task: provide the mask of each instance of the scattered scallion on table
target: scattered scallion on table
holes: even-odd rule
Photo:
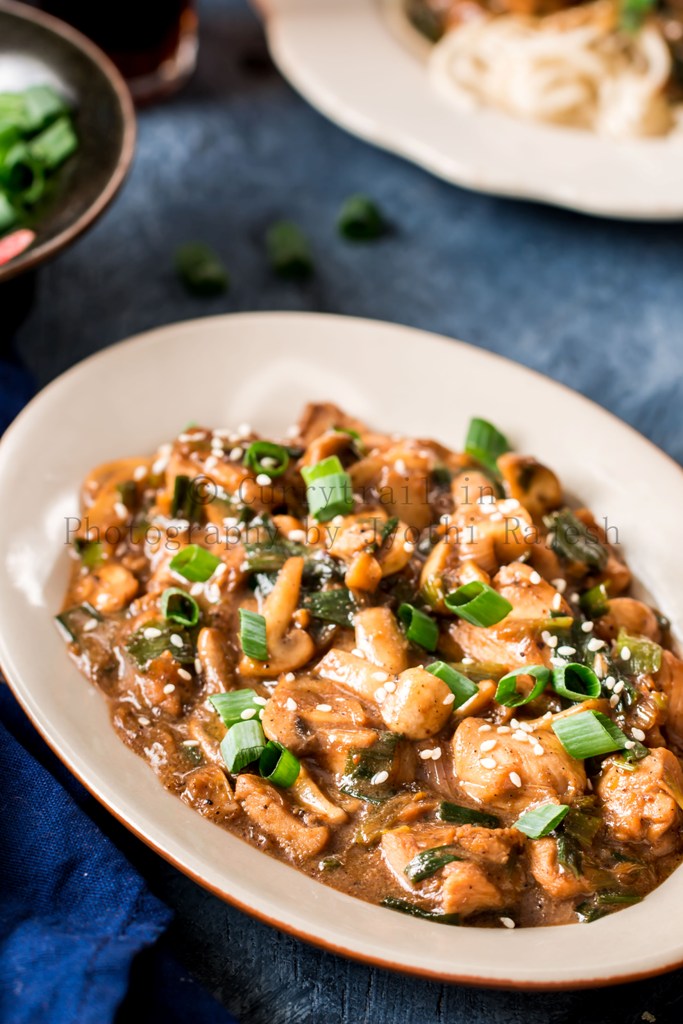
[[[338,230],[343,237],[355,241],[365,241],[374,240],[387,232],[387,224],[378,207],[374,201],[366,195],[356,194],[346,199],[339,212],[337,220]]]
[[[273,269],[281,276],[300,279],[308,277],[313,271],[314,267],[310,249],[307,239],[299,227],[295,223],[288,221],[281,221],[272,225],[266,234],[266,245],[269,260]]]
[[[175,259],[176,270],[187,291],[198,296],[209,297],[225,293],[229,287],[229,277],[226,269],[215,251],[207,245],[196,242],[183,244],[176,250]]]

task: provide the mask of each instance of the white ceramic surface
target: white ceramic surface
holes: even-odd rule
[[[284,75],[311,103],[336,122],[365,139],[409,159],[450,182],[482,192],[536,200],[607,217],[654,220],[673,220],[683,218],[683,130],[662,138],[617,141],[581,131],[517,120],[493,109],[459,110],[435,91],[427,76],[425,47],[409,26],[400,27],[395,8],[402,0],[254,0],[264,14],[271,53]]]
[[[683,596],[679,569],[673,559],[683,498],[683,473],[670,459],[612,416],[576,394],[517,365],[469,346],[405,327],[319,314],[237,314],[168,326],[109,349],[76,366],[39,394],[0,442],[0,506],[4,511],[0,542],[0,662],[21,704],[59,756],[109,809],[164,856],[207,887],[270,922],[327,947],[369,961],[447,979],[525,986],[567,986],[615,981],[664,969],[683,961],[683,928],[675,908],[683,904],[683,869],[639,905],[592,924],[512,931],[449,927],[409,918],[338,893],[257,851],[201,817],[163,789],[147,765],[124,746],[111,728],[104,700],[71,663],[51,620],[62,602],[69,561],[65,545],[65,516],[77,515],[79,484],[91,466],[118,456],[148,453],[190,421],[231,426],[247,421],[265,433],[284,432],[307,399],[330,399],[381,428],[435,437],[455,447],[461,444],[470,415],[493,418],[520,450],[534,453],[557,469],[565,485],[617,528],[632,566],[674,622],[683,623]]]

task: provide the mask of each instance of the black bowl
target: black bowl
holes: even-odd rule
[[[0,91],[14,91],[36,84],[50,83],[73,102],[80,149],[57,176],[54,191],[44,209],[37,210],[36,238],[30,248],[0,268],[0,283],[37,266],[70,244],[100,216],[121,186],[132,160],[135,140],[135,113],[127,86],[113,64],[94,44],[68,25],[29,6],[9,0],[0,0]]]

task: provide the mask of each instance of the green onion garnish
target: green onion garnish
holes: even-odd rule
[[[567,508],[544,517],[544,522],[549,532],[550,546],[559,557],[569,562],[579,562],[599,570],[604,569],[609,555],[607,548],[600,541],[595,530],[585,525]]]
[[[618,27],[624,32],[631,34],[637,33],[642,27],[645,21],[657,8],[657,0],[620,0],[618,5],[619,21]]]
[[[239,611],[240,619],[240,640],[243,652],[246,656],[258,661],[265,662],[268,658],[268,651],[266,633],[266,622],[263,615],[240,607]]]
[[[413,857],[404,869],[404,873],[412,883],[417,883],[432,876],[445,865],[463,859],[454,852],[453,846],[446,845],[421,851]]]
[[[200,546],[193,544],[182,549],[170,562],[170,569],[191,582],[206,582],[213,574],[222,560]]]
[[[70,643],[79,643],[84,626],[89,620],[94,619],[99,622],[103,621],[103,617],[88,601],[68,609],[55,617],[56,624],[63,638]]]
[[[81,560],[82,564],[88,568],[95,568],[101,564],[103,560],[103,546],[101,542],[77,538],[74,542],[74,548]]]
[[[357,194],[346,199],[342,206],[338,215],[337,223],[340,234],[347,239],[358,241],[374,240],[386,232],[387,225],[379,209],[372,199],[362,194]]]
[[[494,815],[484,812],[445,801],[440,804],[437,814],[439,820],[458,825],[470,824],[492,829],[501,827],[501,820]]]
[[[302,467],[301,474],[307,486],[306,496],[310,514],[319,521],[326,522],[338,515],[346,515],[353,510],[353,494],[350,476],[343,469],[341,462],[337,456],[331,456],[311,467]]]
[[[244,456],[244,463],[256,474],[264,473],[272,478],[282,475],[286,470],[290,461],[289,453],[285,447],[268,441],[257,441],[250,444]]]
[[[550,670],[541,665],[529,665],[514,670],[508,673],[499,680],[494,700],[505,707],[515,708],[529,703],[539,697],[544,690],[551,675]],[[517,679],[520,675],[534,678],[536,682],[530,692],[525,695],[517,690]]]
[[[173,497],[171,503],[171,514],[173,518],[179,518],[193,521],[197,511],[197,497],[196,488],[193,481],[189,476],[181,474],[175,477]]]
[[[184,627],[174,623],[152,621],[146,623],[132,634],[126,643],[126,649],[141,669],[145,670],[151,662],[168,651],[178,663],[192,665],[195,659],[195,650],[191,635]]]
[[[199,606],[193,597],[182,589],[173,587],[165,589],[161,598],[161,612],[165,619],[190,627],[194,626],[199,622],[200,610]]]
[[[606,715],[595,711],[585,711],[569,715],[552,723],[552,728],[567,752],[576,759],[584,759],[624,749],[628,738]]]
[[[209,700],[225,725],[229,728],[239,722],[258,717],[263,708],[263,704],[258,701],[256,692],[252,689],[241,689],[232,691],[214,694],[209,696]]]
[[[616,640],[616,653],[622,665],[633,675],[649,674],[657,671],[661,668],[662,658],[662,649],[659,644],[646,638],[629,635],[622,626]]]
[[[268,255],[271,265],[276,272],[282,276],[293,278],[303,278],[309,276],[314,269],[312,257],[307,239],[297,225],[288,221],[281,221],[271,226],[267,233],[266,244]]]
[[[451,925],[458,925],[460,920],[457,914],[429,911],[409,901],[394,897],[386,897],[381,902],[381,906],[412,916],[439,923]]]
[[[488,627],[495,625],[506,617],[512,610],[512,604],[499,594],[489,585],[476,580],[459,587],[448,595],[445,600],[446,607],[452,612],[475,626]]]
[[[608,582],[597,584],[580,596],[580,607],[590,619],[596,619],[607,613],[609,609]]]
[[[450,665],[442,661],[437,661],[427,666],[426,670],[444,682],[455,696],[453,708],[459,708],[479,692],[477,685],[466,676],[458,671]]]
[[[374,804],[381,804],[394,794],[391,782],[394,760],[399,736],[390,732],[380,733],[378,740],[371,747],[352,747],[348,749],[344,773],[339,786],[341,792]]]
[[[525,811],[512,826],[532,839],[538,839],[546,836],[556,828],[564,819],[569,811],[569,805],[549,803]]]
[[[464,451],[494,473],[498,474],[497,460],[500,456],[510,451],[510,446],[506,437],[487,421],[479,418],[474,418],[470,421]]]
[[[270,740],[261,754],[259,765],[260,774],[269,781],[283,788],[288,788],[295,782],[299,775],[301,768],[300,762],[292,753],[279,743]]]
[[[348,628],[353,626],[355,612],[357,607],[349,590],[345,587],[340,587],[328,590],[316,592],[306,595],[302,601],[302,608],[307,609],[313,618],[332,623]]]
[[[176,270],[183,284],[190,293],[199,296],[212,296],[224,293],[229,289],[229,278],[226,270],[220,259],[210,247],[201,243],[188,243],[181,246],[176,250],[175,259]]]
[[[220,748],[223,759],[230,773],[236,774],[251,763],[258,761],[266,746],[266,740],[260,722],[253,720],[239,721],[231,727],[221,743]]]
[[[407,603],[399,605],[398,616],[406,627],[406,636],[410,641],[419,645],[429,651],[435,651],[438,642],[439,630],[437,622],[422,611]]]
[[[590,923],[602,917],[623,906],[634,905],[643,899],[642,895],[616,891],[603,890],[590,900],[585,901],[576,907],[576,914],[581,922]]]
[[[571,663],[566,665],[554,668],[552,675],[552,687],[561,696],[568,700],[578,702],[583,701],[590,697],[598,697],[602,691],[600,681],[594,671],[587,666],[577,663]]]

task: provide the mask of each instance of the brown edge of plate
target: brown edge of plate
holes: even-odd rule
[[[0,13],[4,12],[45,28],[85,54],[91,61],[99,67],[108,80],[120,105],[123,121],[123,135],[121,148],[116,166],[105,187],[90,206],[71,224],[53,238],[28,249],[25,254],[0,269],[0,284],[33,269],[56,255],[83,234],[102,214],[112,201],[123,183],[131,165],[135,147],[137,129],[133,100],[124,79],[116,67],[106,54],[84,35],[61,20],[28,5],[10,0],[0,0]]]

